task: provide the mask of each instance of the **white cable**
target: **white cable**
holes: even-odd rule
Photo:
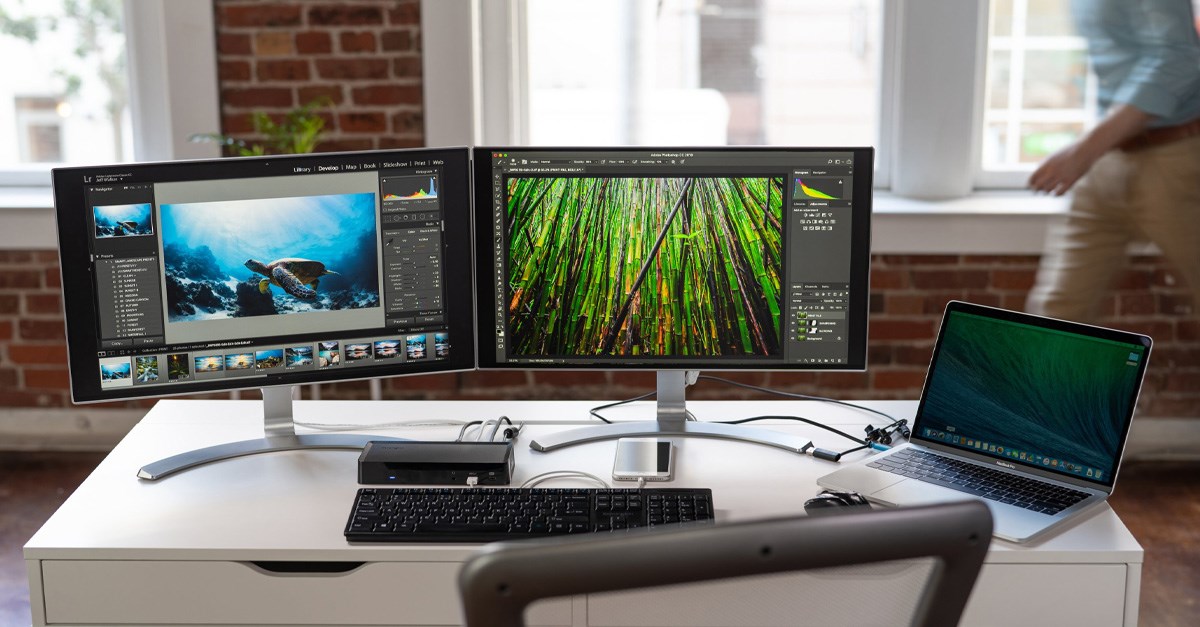
[[[606,488],[612,487],[606,481],[595,475],[583,471],[561,470],[555,471],[551,471],[534,476],[521,485],[521,488],[531,488],[545,481],[558,478],[585,478],[593,480]]]
[[[417,427],[436,427],[459,426],[465,423],[461,421],[443,420],[445,421],[401,421],[377,424],[358,424],[316,423],[293,421],[293,425],[316,430],[331,431],[349,431]]]
[[[486,419],[479,427],[479,432],[477,436],[476,441],[483,441],[484,432],[487,427],[493,423],[499,423],[498,419]]]

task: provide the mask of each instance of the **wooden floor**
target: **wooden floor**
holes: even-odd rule
[[[1123,469],[1111,504],[1146,551],[1141,595],[1140,624],[1165,627],[1200,625],[1200,502],[1200,463],[1128,463]],[[0,452],[0,624],[7,627],[31,624],[26,574],[21,547],[103,458],[100,453],[24,453]]]

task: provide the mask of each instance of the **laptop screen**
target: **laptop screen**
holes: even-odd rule
[[[953,302],[945,316],[914,428],[914,437],[1019,464],[1111,486],[1135,406],[1151,341],[1145,336]]]

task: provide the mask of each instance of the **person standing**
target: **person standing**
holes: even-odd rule
[[[1128,243],[1135,240],[1153,241],[1193,293],[1193,308],[1200,308],[1200,42],[1190,0],[1071,0],[1072,15],[1080,34],[1087,39],[1089,56],[1099,84],[1099,104],[1104,116],[1100,123],[1074,143],[1049,156],[1029,178],[1029,187],[1038,192],[1060,195],[1075,187],[1065,224],[1053,233],[1039,269],[1036,283],[1025,306],[1032,313],[1081,321],[1095,321],[1099,303],[1126,260]]]

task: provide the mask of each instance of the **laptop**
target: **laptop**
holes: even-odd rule
[[[994,535],[1009,541],[1026,542],[1102,504],[1113,488],[1152,345],[1148,336],[951,300],[945,311],[908,443],[821,477],[816,483],[830,490],[859,492],[871,502],[895,506],[925,504],[981,497],[994,516]]]

